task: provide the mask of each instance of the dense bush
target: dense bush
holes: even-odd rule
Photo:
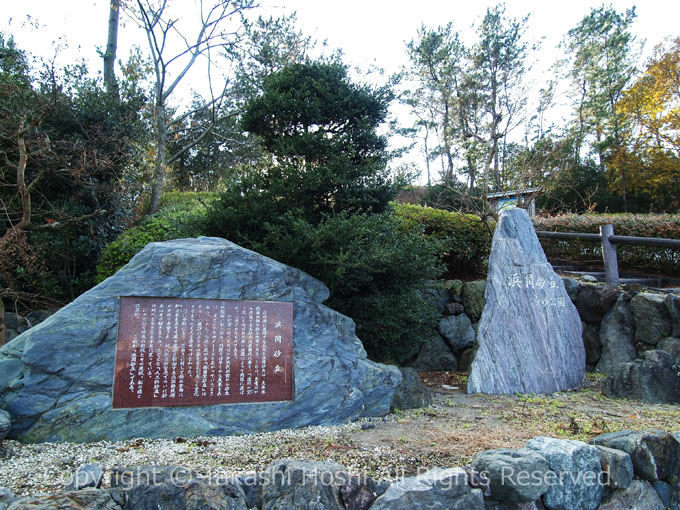
[[[476,216],[447,211],[446,210],[407,204],[394,204],[395,213],[408,224],[418,224],[423,226],[425,234],[442,242],[441,247],[447,278],[457,278],[482,274],[486,272],[485,261],[489,254],[491,237],[489,229]]]
[[[318,225],[312,225],[303,219],[288,215],[277,225],[269,224],[269,232],[263,241],[252,246],[256,251],[303,270],[324,282],[332,292],[327,305],[354,319],[357,325],[357,334],[372,359],[399,363],[417,353],[421,344],[436,323],[436,312],[430,295],[422,292],[424,281],[433,280],[441,275],[442,268],[437,254],[441,244],[422,235],[422,228],[418,225],[409,224],[390,213],[376,214],[351,214],[344,212],[337,215],[325,217]]]
[[[136,254],[150,242],[157,242],[180,238],[196,237],[201,235],[204,224],[206,207],[215,196],[211,193],[176,193],[164,193],[159,211],[155,214],[145,218],[141,224],[126,231],[102,250],[97,266],[97,280],[100,282],[113,274],[128,262]]]
[[[613,224],[615,235],[680,239],[680,215],[660,214],[591,214],[587,215],[564,215],[533,219],[536,230],[567,232],[598,233],[600,225]],[[621,269],[651,274],[674,275],[680,274],[680,250],[647,246],[617,245],[618,260]],[[543,239],[541,243],[548,258],[554,261],[567,262],[578,262],[592,265],[602,265],[601,246],[599,242]]]
[[[55,307],[71,300],[94,284],[96,261],[101,249],[125,229],[143,190],[141,182],[147,126],[142,115],[145,96],[134,76],[120,76],[118,95],[109,94],[98,79],[90,79],[86,65],[78,64],[59,69],[32,58],[16,46],[12,38],[0,33],[0,188],[0,295],[11,310],[24,311],[40,307]]]

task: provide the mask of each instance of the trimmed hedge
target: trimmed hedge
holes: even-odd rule
[[[393,208],[396,215],[401,218],[408,224],[420,224],[424,229],[425,234],[441,242],[443,251],[443,261],[446,267],[445,277],[449,279],[482,275],[486,274],[486,266],[490,249],[492,233],[477,216],[458,213],[424,206],[394,203]],[[492,231],[495,225],[490,225]]]
[[[196,237],[203,235],[206,207],[215,197],[215,193],[205,192],[172,192],[163,195],[160,208],[156,214],[146,217],[140,225],[128,229],[102,250],[97,266],[97,282],[101,282],[116,272],[149,243],[175,239]]]
[[[564,232],[599,233],[599,226],[613,223],[615,235],[680,239],[680,214],[588,214],[586,215],[563,215],[533,219],[536,230]],[[650,274],[674,276],[680,274],[680,250],[648,246],[618,245],[617,251],[620,269]],[[601,267],[602,263],[601,244],[595,242],[572,240],[558,240],[541,238],[541,243],[547,256],[551,261],[565,263],[579,263]]]

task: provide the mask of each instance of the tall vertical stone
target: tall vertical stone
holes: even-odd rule
[[[478,331],[478,350],[470,370],[467,389],[469,393],[505,394],[518,393],[550,393],[582,386],[585,374],[585,351],[582,339],[582,325],[577,311],[566,291],[562,280],[553,270],[546,258],[527,213],[524,209],[510,209],[502,212],[493,237],[485,295],[485,304]]]

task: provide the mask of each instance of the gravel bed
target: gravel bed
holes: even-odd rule
[[[227,477],[246,472],[263,471],[272,461],[285,458],[310,459],[323,459],[329,448],[342,450],[342,445],[348,442],[347,435],[361,428],[361,421],[339,426],[319,426],[242,436],[159,439],[137,439],[115,442],[102,441],[93,443],[55,443],[23,444],[17,441],[7,440],[0,445],[0,487],[10,488],[16,496],[24,496],[58,492],[62,490],[77,467],[87,463],[97,462],[105,472],[104,481],[105,488],[110,482],[108,474],[112,468],[139,465],[179,465],[187,467],[200,476]],[[344,465],[349,471],[360,472],[362,462],[353,462],[350,457]],[[364,456],[373,457],[376,453],[380,456],[380,451],[364,452]]]

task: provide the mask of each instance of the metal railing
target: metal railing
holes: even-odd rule
[[[614,235],[614,224],[600,225],[600,234],[582,233],[573,233],[542,231],[536,231],[538,238],[557,239],[573,239],[597,242],[602,243],[602,252],[605,270],[606,284],[615,286],[619,284],[619,279],[618,263],[616,245],[621,244],[655,246],[674,249],[680,249],[680,240],[664,238],[657,238],[626,236]]]

